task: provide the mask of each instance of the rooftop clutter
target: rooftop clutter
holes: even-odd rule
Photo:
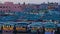
[[[1,22],[10,21],[14,21],[12,22],[17,21],[34,21],[47,20],[54,20],[59,21],[60,19],[60,14],[59,11],[60,13],[59,7],[60,9],[60,5],[57,4],[59,3],[48,3],[36,4],[24,4],[26,3],[22,4],[15,4],[11,2],[7,2],[3,3],[0,3],[0,20]]]

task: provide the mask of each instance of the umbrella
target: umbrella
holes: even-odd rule
[[[50,23],[45,23],[44,27],[47,28],[55,28],[57,26],[53,23],[49,22]]]
[[[42,27],[43,24],[39,22],[35,23],[30,24],[31,27]]]
[[[60,24],[57,24],[57,27],[60,27]]]

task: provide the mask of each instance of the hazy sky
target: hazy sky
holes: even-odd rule
[[[0,2],[9,2],[7,1],[11,2],[18,3],[18,2],[23,3],[23,2],[28,3],[34,3],[39,4],[43,2],[60,2],[60,0],[0,0]]]

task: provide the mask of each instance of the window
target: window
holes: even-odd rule
[[[16,7],[15,6],[15,8],[16,8]]]
[[[18,8],[20,8],[19,6]]]
[[[18,6],[19,9],[21,6]]]
[[[9,12],[11,11],[9,10],[8,10]]]
[[[1,6],[0,6],[1,9],[3,7]]]
[[[5,6],[2,7],[5,8]]]

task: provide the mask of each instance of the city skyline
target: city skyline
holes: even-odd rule
[[[46,3],[49,2],[58,2],[58,4],[60,0],[0,0],[0,3],[9,2],[20,3],[22,4],[24,1],[26,4],[31,3],[36,4],[40,4],[44,2]]]

